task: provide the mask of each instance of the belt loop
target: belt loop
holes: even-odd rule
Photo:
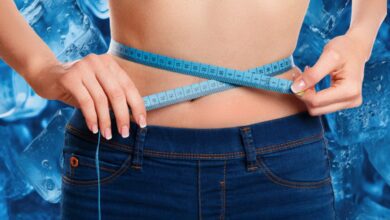
[[[240,127],[240,133],[242,138],[245,151],[247,171],[253,171],[257,170],[258,167],[256,155],[256,151],[254,146],[254,142],[250,126],[243,126],[245,127]]]
[[[143,150],[145,138],[147,131],[147,127],[141,128],[139,125],[137,128],[135,140],[135,146],[132,157],[131,168],[141,171],[142,170],[143,154]]]

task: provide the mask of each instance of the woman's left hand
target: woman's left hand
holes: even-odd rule
[[[306,67],[302,74],[298,76],[294,76],[294,82],[291,89],[296,95],[300,99],[306,104],[310,115],[319,115],[334,112],[338,110],[357,107],[362,104],[362,86],[364,75],[364,68],[366,60],[362,50],[359,46],[359,42],[349,35],[343,35],[334,38],[325,46],[323,52],[318,60],[313,67]],[[314,85],[328,74],[331,76],[331,86],[318,92],[315,91]]]

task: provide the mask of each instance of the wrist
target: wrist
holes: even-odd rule
[[[32,58],[26,66],[21,72],[20,74],[27,80],[25,81],[30,81],[30,80],[39,78],[46,70],[54,66],[61,64],[61,62],[54,57],[50,58],[52,59],[34,59]]]
[[[371,34],[367,32],[367,30],[356,28],[350,28],[345,35],[348,39],[352,41],[352,43],[357,51],[359,56],[366,62],[368,61],[371,55],[376,35]]]
[[[59,69],[57,68],[61,67],[61,63],[56,59],[52,59],[50,60],[42,60],[38,64],[38,62],[25,68],[25,71],[21,74],[26,81],[32,88],[37,94],[43,98],[50,99],[55,99],[54,94],[55,96],[55,84],[56,80],[55,79],[57,74],[55,74]]]

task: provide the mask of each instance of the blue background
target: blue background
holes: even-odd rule
[[[332,178],[335,191],[337,214],[340,219],[390,219],[390,135],[390,89],[390,54],[389,50],[390,18],[387,17],[378,34],[370,60],[366,63],[363,87],[363,104],[357,108],[347,109],[324,115],[326,130],[332,163]],[[61,102],[43,99],[37,95],[20,76],[0,60],[0,213],[0,219],[58,219],[61,204],[37,192],[32,180],[41,181],[36,174],[22,172],[23,168],[17,165],[21,163],[34,166],[33,158],[26,149],[49,147],[60,149],[62,145],[62,139],[53,135],[61,135],[64,123],[69,116],[70,108]],[[15,0],[18,8],[32,27],[63,62],[78,59],[92,52],[100,54],[105,52],[110,40],[108,10],[105,0],[66,0],[62,1],[44,0]],[[313,65],[321,54],[323,46],[333,37],[343,34],[348,28],[351,11],[351,0],[318,0],[311,2],[300,35],[299,41],[294,56],[296,65],[302,69],[306,65]],[[40,161],[38,168],[49,167],[52,172],[58,171],[58,167],[50,165],[54,161]],[[44,192],[55,191],[59,186],[50,181],[46,183]],[[329,86],[329,77],[325,77],[317,86],[323,88]],[[54,152],[52,158],[59,157]],[[27,155],[28,162],[22,159]]]

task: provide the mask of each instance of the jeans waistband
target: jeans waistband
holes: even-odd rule
[[[255,149],[257,154],[265,153],[319,139],[323,137],[324,131],[322,120],[320,116],[311,116],[306,110],[295,114],[266,121],[233,127],[215,128],[185,128],[154,125],[148,125],[143,144],[143,155],[156,156],[163,157],[216,159],[244,157],[245,137],[250,137],[251,144]],[[113,112],[110,109],[111,120],[111,124],[113,132],[112,139],[108,140],[101,138],[101,143],[116,148],[131,151],[136,143],[137,130],[142,129],[133,121],[130,122],[130,136],[127,138],[122,138],[120,134],[116,131],[116,124]],[[82,137],[98,141],[98,136],[90,131],[85,123],[85,119],[80,109],[76,109],[68,123],[66,129],[71,132],[79,133]]]

